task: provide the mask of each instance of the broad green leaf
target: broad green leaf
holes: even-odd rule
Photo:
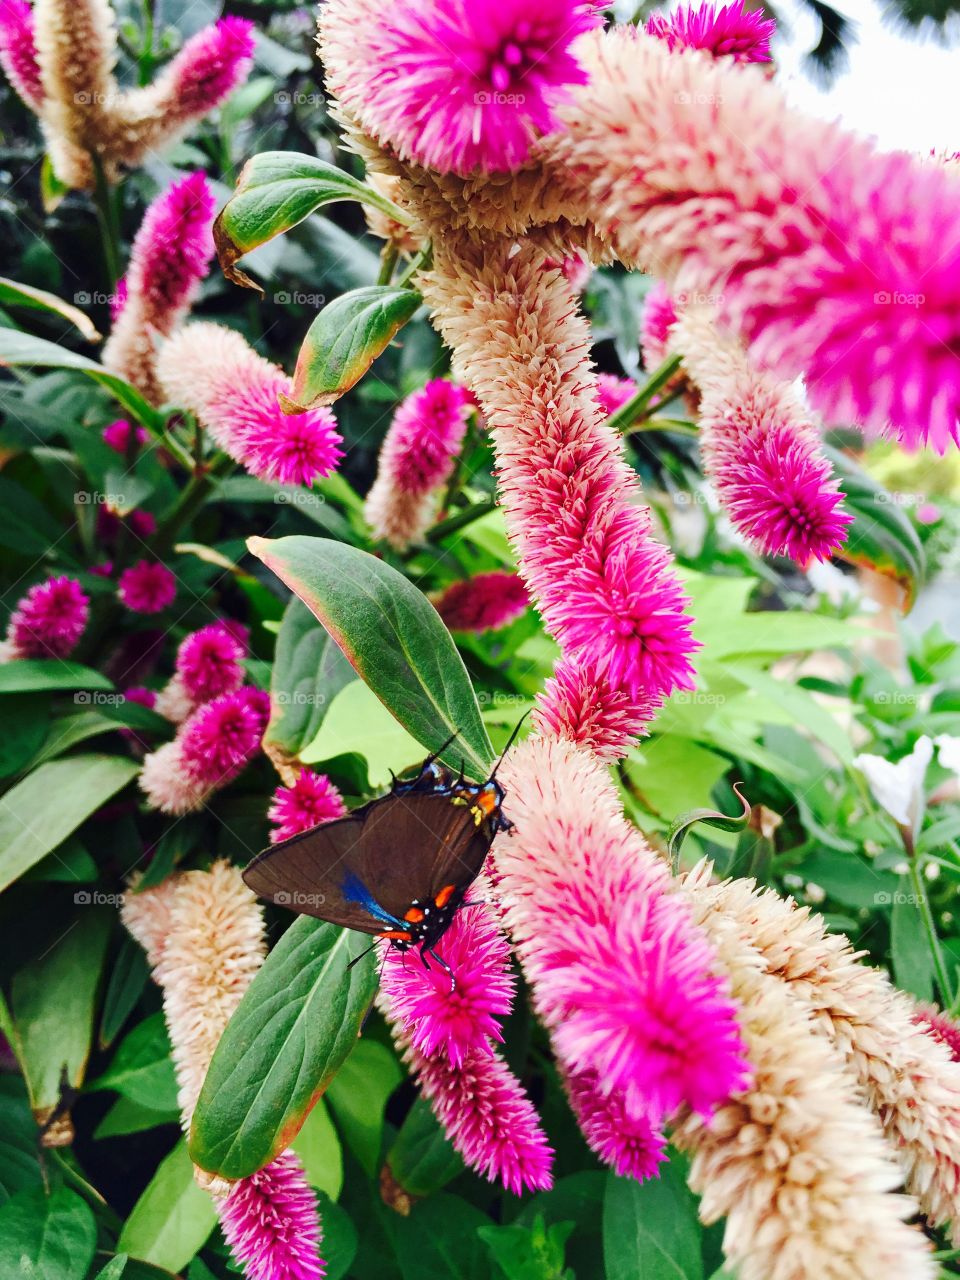
[[[603,1209],[603,1242],[606,1280],[702,1280],[701,1235],[694,1198],[685,1185],[679,1162],[675,1158],[663,1169],[662,1176],[644,1184],[609,1173]]]
[[[178,1107],[166,1110],[160,1110],[133,1102],[121,1096],[98,1124],[93,1135],[97,1140],[147,1131],[165,1125],[180,1125],[180,1112]]]
[[[51,312],[70,322],[88,342],[97,342],[102,336],[96,329],[86,314],[73,305],[48,292],[4,278],[0,277],[0,305],[11,306],[19,306]]]
[[[38,1127],[31,1112],[24,1082],[20,1074],[4,1073],[0,1075],[0,1205],[19,1192],[35,1188],[41,1184],[41,1172],[38,1156]]]
[[[127,784],[139,772],[139,765],[132,760],[104,755],[79,755],[42,764],[8,792],[0,803],[0,889],[5,888],[56,847],[87,818]],[[57,804],[49,803],[55,795]]]
[[[463,758],[466,772],[477,779],[487,777],[494,755],[464,663],[436,610],[406,577],[370,554],[328,540],[295,536],[276,540],[250,538],[248,546],[316,615],[361,677],[397,719],[427,750],[436,751],[455,733],[442,758],[456,769]]]
[[[96,1275],[95,1280],[120,1280],[126,1270],[129,1259],[129,1255],[124,1253],[120,1253],[110,1260]]]
[[[372,285],[346,293],[324,306],[310,326],[299,353],[289,397],[280,396],[284,409],[292,413],[332,404],[359,381],[405,323],[411,319],[421,303],[420,294],[412,290],[390,286]]]
[[[0,329],[0,366],[65,369],[79,371],[107,389],[128,412],[151,431],[160,432],[164,423],[163,415],[153,408],[131,384],[94,361],[49,341],[13,329]]]
[[[539,1215],[547,1225],[567,1221],[573,1221],[578,1225],[568,1244],[566,1257],[578,1280],[605,1280],[602,1255],[602,1212],[606,1181],[606,1174],[598,1171],[584,1171],[560,1178],[551,1189],[537,1194],[526,1200],[516,1220],[519,1224],[531,1226]]]
[[[357,1230],[348,1214],[322,1191],[318,1198],[321,1221],[323,1225],[323,1236],[321,1250],[326,1269],[325,1280],[341,1280],[350,1270],[357,1252],[358,1240]]]
[[[490,1272],[484,1250],[474,1245],[477,1229],[489,1225],[489,1218],[465,1199],[445,1193],[440,1193],[412,1206],[408,1216],[391,1215],[388,1228],[393,1239],[396,1256],[404,1280],[488,1280]]]
[[[889,493],[847,455],[836,449],[825,447],[845,495],[844,506],[855,518],[837,555],[850,563],[870,568],[899,582],[906,594],[904,612],[908,612],[926,575],[926,561],[924,548],[908,516]]]
[[[23,483],[19,483],[0,474],[0,544],[20,555],[36,556],[40,560],[46,557],[51,546],[60,540],[63,530],[60,520]]]
[[[326,1098],[348,1145],[368,1174],[374,1177],[379,1161],[384,1122],[384,1111],[388,1100],[403,1078],[403,1074],[395,1057],[387,1047],[375,1041],[362,1039],[357,1044],[330,1085]]]
[[[733,788],[742,806],[742,810],[740,814],[727,815],[713,809],[699,808],[680,815],[671,826],[667,838],[667,849],[669,855],[673,861],[679,856],[683,840],[693,826],[699,823],[727,832],[742,831],[750,819],[751,806],[740,789],[740,784],[734,783]]]
[[[73,924],[41,957],[20,968],[13,978],[10,1007],[18,1042],[18,1052],[35,1114],[41,1115],[58,1102],[64,1072],[69,1085],[81,1085],[91,1047],[95,999],[105,959],[107,943],[116,916],[108,907],[86,906],[79,910]]]
[[[185,1139],[181,1139],[160,1165],[123,1226],[117,1245],[118,1251],[178,1273],[194,1256],[205,1243],[216,1223],[216,1211],[211,1197],[196,1184]]]
[[[424,748],[394,717],[369,687],[359,680],[355,679],[335,696],[316,737],[303,748],[300,757],[304,764],[314,764],[335,759],[351,752],[361,753],[366,761],[368,781],[371,789],[390,784],[391,772],[397,774],[422,761]]]
[[[518,1225],[490,1225],[479,1228],[477,1234],[486,1245],[498,1267],[499,1272],[509,1280],[574,1280],[574,1273],[564,1266],[566,1243],[576,1224],[571,1221],[557,1222],[547,1227],[542,1216],[537,1215],[530,1227]]]
[[[376,965],[371,955],[358,959],[370,944],[364,936],[302,915],[293,923],[266,959],[230,1021],[216,1049],[197,1104],[190,1136],[191,1157],[201,1168],[235,1180],[259,1170],[293,1141],[310,1111],[352,1049],[376,988]]]
[[[287,605],[277,640],[271,679],[271,715],[263,741],[264,750],[280,768],[296,760],[305,746],[313,741],[334,698],[345,685],[356,679],[355,674],[341,651],[310,611],[297,597],[293,596]]]
[[[863,857],[855,854],[840,854],[830,851],[816,849],[805,857],[798,870],[808,882],[819,885],[829,897],[848,907],[876,909],[891,905],[897,891],[898,879],[891,872],[879,870]]]
[[[451,1145],[428,1103],[418,1097],[406,1118],[387,1156],[387,1162],[394,1180],[409,1196],[418,1197],[431,1195],[447,1184],[463,1170],[463,1161]]]
[[[177,1088],[171,1055],[171,1047],[162,1012],[157,1012],[140,1023],[121,1042],[108,1069],[86,1087],[91,1091],[112,1089],[136,1104],[163,1111],[174,1110],[177,1105]]]
[[[5,694],[0,705],[4,730],[0,737],[0,777],[8,777],[24,769],[39,749],[47,732],[49,720],[49,698],[41,693]]]
[[[320,1099],[311,1111],[292,1145],[293,1149],[300,1158],[310,1184],[335,1200],[339,1196],[343,1181],[343,1161],[340,1141],[329,1115],[324,1099]]]
[[[643,743],[631,756],[627,769],[651,812],[662,815],[668,820],[674,818],[678,811],[710,807],[712,790],[716,782],[731,768],[729,760],[684,736],[658,733],[656,737]]]
[[[96,1241],[96,1226],[92,1210],[79,1195],[61,1185],[47,1195],[43,1190],[19,1193],[0,1208],[0,1276],[7,1280],[84,1280],[94,1256]]]
[[[893,896],[891,923],[891,958],[894,976],[898,986],[924,1002],[932,1002],[934,995],[935,960],[931,949],[930,938],[925,928],[921,906],[918,902],[909,875],[903,875]]]
[[[130,937],[125,937],[111,969],[100,1022],[99,1041],[101,1049],[109,1046],[135,1007],[149,979],[149,968],[144,950]]]
[[[100,672],[76,662],[56,659],[17,659],[0,665],[0,694],[52,690],[113,690],[113,683]]]
[[[214,237],[221,268],[228,279],[245,287],[259,288],[253,280],[234,265],[238,259],[258,246],[291,229],[319,208],[336,201],[355,200],[377,208],[400,223],[409,222],[408,215],[388,199],[335,166],[313,156],[293,152],[267,151],[256,155],[243,166],[234,194],[220,212],[214,225]]]

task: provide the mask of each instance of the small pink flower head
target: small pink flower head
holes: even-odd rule
[[[219,1209],[222,1229],[234,1259],[242,1268],[247,1280],[321,1280],[326,1271],[319,1255],[321,1232],[315,1197],[299,1160],[293,1152],[287,1151],[259,1171],[237,1182]]]
[[[236,88],[245,81],[251,68],[255,43],[255,30],[253,22],[237,17],[225,17],[215,24],[203,29],[189,39],[167,68],[164,78],[171,82],[171,97],[176,103],[180,117],[191,117],[204,115],[218,105]]]
[[[465,388],[446,379],[435,379],[407,397],[396,411],[384,447],[384,454],[389,452],[395,484],[405,493],[420,495],[428,492],[448,480],[452,464],[463,438],[468,413],[474,402],[469,392]]]
[[[322,823],[342,817],[346,814],[346,807],[338,791],[326,775],[318,774],[306,768],[302,768],[292,787],[277,787],[267,816],[269,820],[276,825],[270,835],[271,843],[278,843]]]
[[[121,573],[118,589],[119,597],[124,606],[133,612],[144,614],[153,614],[161,612],[171,604],[176,596],[176,580],[174,574],[161,562],[141,560]]]
[[[919,1009],[912,1019],[918,1025],[931,1037],[946,1046],[955,1062],[960,1062],[960,1024],[933,1007],[924,1006]]]
[[[641,1182],[659,1176],[659,1168],[666,1160],[666,1139],[661,1129],[645,1115],[634,1116],[627,1112],[619,1095],[601,1093],[595,1076],[590,1073],[569,1078],[567,1086],[572,1108],[590,1148],[620,1176],[631,1177]]]
[[[196,172],[172,184],[151,203],[134,239],[126,282],[129,295],[137,294],[148,308],[148,322],[161,333],[169,333],[193,298],[201,280],[207,275],[214,250],[212,228],[216,199],[203,172]]]
[[[598,387],[598,399],[604,416],[608,417],[629,400],[638,391],[638,384],[631,378],[621,378],[607,374],[600,374],[597,379]]]
[[[183,725],[176,740],[179,747],[179,761],[184,773],[201,785],[210,788],[224,786],[241,772],[258,751],[270,714],[269,695],[260,689],[246,687],[217,698],[196,710]]]
[[[245,652],[243,647],[221,622],[216,622],[188,635],[180,644],[176,660],[176,674],[185,692],[194,704],[199,704],[236,690],[242,685],[244,678],[243,660]]]
[[[594,677],[573,661],[561,659],[538,699],[533,727],[537,733],[566,738],[587,748],[603,762],[612,762],[628,754],[637,736],[643,733],[661,706],[660,697],[634,698],[602,677]]]
[[[644,366],[651,373],[659,367],[666,358],[668,341],[670,330],[678,318],[674,302],[665,284],[658,281],[648,292],[645,299],[641,322],[640,343]]]
[[[667,15],[655,11],[647,21],[647,33],[664,41],[671,50],[690,48],[705,50],[716,58],[729,57],[735,62],[770,62],[770,41],[776,29],[776,21],[764,17],[763,9],[745,10],[743,0],[733,0],[729,4],[718,7],[713,4],[683,5]]]
[[[152,709],[155,705],[157,698],[156,692],[144,686],[131,686],[124,691],[124,695],[125,699],[133,703]]]
[[[513,170],[523,164],[536,137],[557,127],[556,107],[568,99],[567,86],[586,82],[586,74],[570,48],[578,37],[601,21],[594,5],[572,0],[403,0],[369,19],[370,28],[361,33],[357,52],[343,60],[328,55],[327,67],[335,65],[343,81],[333,84],[348,108],[355,103],[368,127],[403,155],[436,170],[461,174]],[[355,7],[345,5],[325,16],[325,39],[347,46]]]
[[[405,963],[405,955],[389,947],[383,963],[381,987],[389,1006],[391,1018],[399,1022],[412,1046],[428,1058],[445,1057],[453,1067],[460,1067],[468,1057],[493,1053],[490,1040],[502,1041],[499,1019],[509,1014],[514,994],[514,981],[510,968],[509,947],[487,906],[477,902],[460,910],[436,948],[454,975],[455,986],[448,972],[434,963],[429,970],[422,965]]]
[[[126,454],[130,444],[131,433],[134,429],[128,420],[117,420],[105,427],[102,432],[102,438],[109,447],[121,454]],[[142,445],[149,439],[148,433],[143,427],[137,427],[134,432],[138,447]]]
[[[95,565],[91,566],[88,571],[93,575],[106,578],[112,576],[114,567],[112,560],[107,560]]]
[[[413,1049],[411,1055],[424,1092],[453,1145],[469,1166],[490,1180],[497,1180],[516,1195],[525,1190],[545,1190],[552,1185],[551,1169],[553,1153],[539,1124],[537,1113],[516,1077],[497,1054],[473,1051],[457,1068],[442,1053],[428,1059]]]
[[[814,560],[828,559],[843,543],[853,516],[842,509],[843,496],[828,459],[820,453],[816,439],[797,433],[791,426],[777,427],[758,438],[746,432],[736,436],[718,457],[715,475],[719,496],[735,525],[763,554],[788,556],[804,567]]]
[[[24,0],[0,0],[0,63],[11,84],[26,105],[37,111],[42,107],[45,95],[37,55],[34,32],[34,16],[30,5]]]
[[[89,599],[76,579],[62,575],[32,587],[19,602],[9,619],[5,649],[6,656],[14,658],[66,658],[74,649],[85,629],[89,612]]]
[[[503,628],[521,616],[529,605],[529,597],[522,581],[516,573],[502,571],[494,571],[475,575],[471,578],[450,584],[433,602],[448,629],[478,632]]]
[[[272,377],[266,375],[266,370],[258,368],[243,387],[223,385],[208,404],[212,425],[219,425],[221,435],[234,441],[234,449],[248,470],[258,478],[283,484],[311,485],[314,480],[331,474],[342,456],[336,421],[330,409],[320,408],[294,414],[285,414],[280,406],[278,395],[289,392],[289,379],[278,369]]]

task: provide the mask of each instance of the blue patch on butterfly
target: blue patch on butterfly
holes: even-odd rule
[[[403,923],[384,909],[372,896],[361,880],[353,872],[348,872],[342,882],[342,890],[345,900],[356,903],[365,909],[371,916],[389,925],[403,927]]]

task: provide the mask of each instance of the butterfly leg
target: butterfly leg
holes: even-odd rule
[[[449,976],[451,985],[450,987],[451,993],[456,990],[456,979],[453,970],[445,960],[435,950],[430,949],[429,954],[433,959]],[[425,957],[423,962],[426,964]],[[425,955],[421,952],[422,957]]]

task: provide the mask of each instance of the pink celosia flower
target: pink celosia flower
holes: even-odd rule
[[[960,1062],[960,1024],[949,1018],[934,1007],[921,1007],[912,1020],[935,1039],[946,1046],[955,1062]]]
[[[534,719],[536,732],[564,737],[591,750],[600,760],[613,761],[627,755],[635,739],[643,733],[660,706],[660,699],[652,695],[645,699],[638,699],[613,686],[603,677],[594,677],[575,663],[561,659],[538,699]]]
[[[130,444],[131,433],[134,429],[131,423],[125,420],[117,420],[105,427],[102,432],[102,438],[106,444],[120,454],[126,454]],[[148,432],[143,427],[136,427],[135,436],[138,446],[146,443],[149,438]]]
[[[188,324],[163,345],[158,360],[158,374],[166,396],[173,402],[194,411],[223,450],[259,478],[280,483],[308,485],[332,472],[342,454],[335,418],[328,409],[322,408],[296,414],[284,414],[278,396],[290,393],[290,381],[280,368],[257,354],[237,332],[211,323]]]
[[[638,391],[638,384],[631,378],[622,378],[607,374],[600,374],[597,379],[598,399],[604,416],[608,417],[630,399]]]
[[[31,6],[24,0],[0,0],[0,63],[11,84],[25,103],[36,111],[40,108],[44,99],[44,92],[34,37],[34,20]]]
[[[445,1057],[453,1067],[460,1067],[469,1058],[494,1053],[490,1040],[503,1041],[499,1020],[510,1012],[514,994],[514,980],[510,969],[509,948],[488,907],[478,902],[459,910],[436,950],[450,968],[451,974],[432,961],[429,969],[388,945],[385,951],[381,980],[381,990],[389,1008],[391,1019],[399,1023],[405,1037],[425,1058]]]
[[[634,1116],[628,1112],[619,1095],[601,1093],[595,1076],[588,1074],[571,1077],[566,1083],[572,1108],[585,1137],[592,1150],[619,1175],[643,1181],[659,1176],[658,1170],[666,1160],[666,1139],[661,1129],[645,1115]]]
[[[118,589],[120,600],[131,611],[144,614],[160,613],[172,603],[176,595],[176,578],[168,568],[160,562],[141,560],[121,573]]]
[[[66,658],[74,649],[85,629],[89,612],[89,599],[76,579],[65,576],[59,576],[33,586],[18,603],[9,619],[3,653],[6,658]]]
[[[109,577],[112,575],[114,566],[112,560],[107,560],[95,565],[91,566],[88,571],[95,576],[104,577]]]
[[[223,786],[237,776],[257,752],[270,712],[269,695],[264,691],[253,688],[244,688],[223,695],[201,706],[183,725],[177,739],[181,764],[184,772],[206,786]]]
[[[197,172],[172,184],[150,204],[133,242],[128,270],[125,277],[126,297],[103,351],[103,365],[127,378],[155,402],[160,398],[155,369],[157,339],[170,334],[189,308],[208,269],[214,252],[212,233],[215,199],[204,174]]]
[[[480,632],[505,627],[523,614],[530,603],[526,589],[518,575],[512,572],[494,571],[475,575],[468,579],[451,583],[432,601],[448,629]]]
[[[155,706],[157,695],[155,691],[143,686],[131,686],[124,691],[124,696],[127,700],[150,709]]]
[[[776,21],[765,18],[763,9],[744,10],[744,0],[735,1],[718,7],[712,4],[682,5],[668,15],[658,12],[653,13],[647,21],[647,33],[664,41],[671,50],[690,48],[705,50],[715,57],[729,56],[734,62],[766,62],[770,60],[770,41],[776,29]]]
[[[186,636],[178,648],[175,669],[187,693],[196,704],[209,701],[221,695],[235,691],[243,683],[245,648],[240,642],[219,620]]]
[[[550,1029],[558,1058],[571,1075],[591,1073],[603,1095],[617,1095],[630,1116],[647,1116],[655,1126],[684,1104],[705,1115],[748,1082],[749,1072],[733,1004],[704,933],[693,924],[688,905],[672,890],[668,870],[619,810],[601,765],[581,750],[561,741],[528,739],[507,756],[501,767],[514,829],[494,846],[495,863],[505,918],[532,991],[535,1008]]]
[[[121,277],[116,283],[112,294],[109,299],[109,307],[111,324],[115,325],[126,303],[128,292],[127,283],[125,277]]]
[[[665,284],[659,281],[646,293],[641,322],[640,343],[644,366],[648,372],[653,372],[664,362],[668,353],[668,341],[671,328],[677,321],[677,314],[674,302]]]
[[[570,285],[575,294],[580,294],[585,289],[593,273],[593,263],[582,253],[578,251],[559,259],[549,258],[545,259],[544,265],[545,269],[560,269]]]
[[[384,539],[401,550],[423,535],[434,519],[436,512],[436,492],[450,477],[466,430],[467,420],[473,401],[466,389],[445,379],[435,379],[407,397],[396,411],[381,448],[376,479],[366,499],[365,513],[375,537]]]
[[[577,37],[601,21],[593,5],[573,0],[452,0],[402,0],[372,22],[358,25],[353,5],[334,0],[323,11],[324,61],[335,92],[373,134],[390,140],[402,156],[443,172],[510,170],[524,163],[534,138],[556,127],[555,106],[567,98],[566,86],[584,82],[584,72],[570,48]]]
[[[221,1227],[234,1258],[242,1267],[247,1280],[320,1280],[326,1272],[319,1255],[321,1235],[315,1197],[298,1157],[288,1150],[256,1173],[238,1181],[219,1209]]]
[[[178,114],[184,121],[205,116],[247,78],[251,67],[255,43],[255,28],[253,22],[230,15],[203,29],[188,39],[181,50],[162,72],[154,89],[155,94],[168,98]]]
[[[421,1086],[452,1144],[470,1167],[490,1180],[498,1180],[516,1195],[523,1190],[542,1190],[552,1186],[551,1169],[553,1154],[541,1129],[535,1110],[521,1085],[498,1055],[479,1051],[470,1052],[461,1064],[455,1067],[443,1053],[429,1058],[412,1049],[408,1056],[420,1080]]]
[[[346,807],[337,789],[326,775],[318,774],[303,767],[291,787],[281,786],[276,789],[267,817],[272,823],[277,824],[270,834],[271,843],[276,843],[287,839],[321,823],[343,817],[346,813]]]

